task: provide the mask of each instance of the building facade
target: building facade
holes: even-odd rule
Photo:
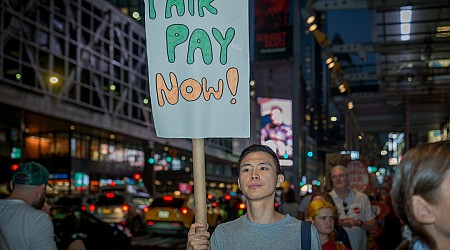
[[[155,170],[190,173],[192,169],[191,141],[187,139],[166,139],[157,137],[153,125],[148,84],[145,27],[106,1],[90,1],[86,0],[64,1],[54,0],[26,1],[4,0],[0,5],[0,90],[1,94],[0,103],[0,160],[2,174],[2,182],[8,181],[16,163],[33,160],[43,163],[50,171],[55,182],[68,187],[68,191],[82,190],[100,185],[105,180],[130,180],[134,174],[139,173],[151,191],[155,192]],[[232,183],[236,179],[234,167],[238,151],[250,142],[227,139],[205,139],[207,179],[222,176],[221,182]],[[154,155],[167,157],[179,163],[176,168],[155,168]],[[88,176],[89,186],[76,186],[74,176],[79,173]]]

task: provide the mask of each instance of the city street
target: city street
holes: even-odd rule
[[[170,236],[172,237],[153,235],[155,236],[146,235],[141,236],[137,236],[132,239],[132,249],[135,250],[158,249],[186,249],[186,238],[182,237]]]

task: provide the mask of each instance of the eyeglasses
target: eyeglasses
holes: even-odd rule
[[[348,211],[348,206],[347,202],[343,201],[343,203],[345,215],[348,215],[349,209]]]
[[[335,217],[333,216],[317,216],[316,219],[323,221],[329,221],[333,222],[335,221]]]

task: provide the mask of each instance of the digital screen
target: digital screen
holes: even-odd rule
[[[258,98],[258,104],[260,105],[261,115],[261,128],[260,132],[261,140],[261,144],[266,145],[273,149],[276,153],[280,161],[281,166],[293,166],[293,139],[292,116],[292,101],[290,100],[270,98]]]

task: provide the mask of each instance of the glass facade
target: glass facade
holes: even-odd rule
[[[150,106],[144,103],[149,100],[149,95],[147,73],[145,36],[143,27],[136,23],[132,19],[104,8],[103,2],[81,1],[36,1],[28,5],[17,3],[2,11],[2,33],[1,40],[3,55],[0,60],[2,78],[9,83],[28,90],[62,98],[67,102],[79,105],[89,109],[104,112],[114,112],[115,116],[130,121],[141,124],[151,124]]]
[[[155,136],[150,104],[145,31],[143,23],[132,14],[143,10],[143,1],[103,1],[73,0],[69,1],[51,0],[26,1],[4,0],[0,5],[0,89],[2,96],[0,103],[3,118],[0,122],[0,144],[1,156],[9,157],[11,146],[24,150],[20,161],[39,160],[57,176],[65,172],[70,179],[77,171],[89,174],[91,182],[108,175],[119,177],[133,174],[137,168],[144,172],[144,167],[150,165],[147,160],[154,144],[162,139]],[[231,137],[205,139],[207,174],[229,175],[232,163],[236,158]],[[192,171],[192,162],[180,160],[175,169],[186,169],[185,165]],[[179,147],[188,153],[191,149],[190,140],[185,140]],[[10,166],[10,162],[1,160],[2,165]],[[11,131],[16,131],[17,138],[13,139]],[[112,133],[116,134],[121,139],[109,137]],[[168,146],[180,143],[167,141]],[[44,122],[40,116],[50,118]],[[68,128],[73,124],[77,126],[72,129]]]
[[[113,141],[103,138],[75,133],[63,132],[57,132],[53,133],[46,133],[35,135],[30,135],[25,138],[26,147],[25,156],[28,159],[40,159],[51,158],[55,156],[62,157],[69,157],[73,159],[81,159],[99,162],[106,162],[123,163],[130,167],[144,167],[144,154],[143,145],[128,145],[129,143]],[[69,137],[71,133],[73,137]]]

